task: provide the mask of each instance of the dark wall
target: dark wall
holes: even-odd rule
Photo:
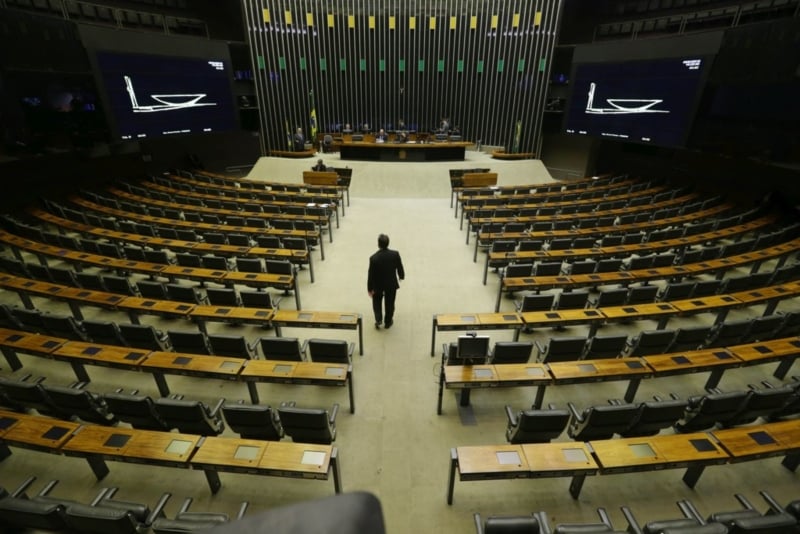
[[[194,136],[175,136],[149,140],[140,144],[141,153],[146,165],[146,169],[149,174],[157,174],[169,168],[186,168],[198,166],[206,170],[217,172],[223,172],[230,168],[247,168],[255,164],[260,155],[259,137],[256,132],[237,131],[206,134]]]

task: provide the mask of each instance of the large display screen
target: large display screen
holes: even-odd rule
[[[678,58],[613,62],[580,63],[576,65],[571,79],[572,91],[566,112],[565,129],[568,134],[585,135],[638,143],[672,147],[684,146],[691,125],[710,60],[706,57],[682,57]]]
[[[111,118],[118,138],[126,140],[137,140],[168,135],[194,134],[238,129],[238,125],[231,88],[231,75],[229,62],[222,58],[179,57],[98,51],[96,59],[100,77],[108,99]]]

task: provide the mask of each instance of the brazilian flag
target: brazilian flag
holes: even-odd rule
[[[309,91],[310,113],[310,118],[309,116],[310,127],[309,134],[310,132],[309,140],[314,144],[316,140],[317,130],[317,121],[313,90]]]

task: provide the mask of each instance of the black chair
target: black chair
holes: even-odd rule
[[[70,414],[61,410],[52,400],[42,385],[44,377],[32,378],[28,374],[18,379],[4,378],[0,377],[0,397],[12,407],[16,407],[26,412],[33,410],[43,415],[68,419]]]
[[[532,341],[517,342],[511,341],[497,341],[493,346],[489,354],[489,363],[495,364],[528,363],[534,344]]]
[[[692,298],[696,298],[714,295],[718,293],[721,285],[721,281],[716,279],[711,280],[698,280],[695,284],[694,290],[692,294]]]
[[[166,250],[162,249],[145,249],[144,254],[146,261],[153,263],[168,265],[177,263],[172,255]]]
[[[156,351],[168,351],[172,349],[169,339],[166,333],[160,331],[151,325],[142,325],[122,323],[118,325],[122,337],[128,346]]]
[[[570,420],[570,411],[565,409],[556,409],[552,404],[546,409],[539,409],[521,410],[515,413],[510,406],[506,404],[505,409],[508,422],[506,430],[506,437],[507,441],[514,444],[525,443],[545,443],[557,438],[562,434]]]
[[[214,528],[225,524],[232,521],[228,514],[217,512],[196,512],[188,511],[192,502],[192,498],[187,498],[173,518],[169,518],[165,516],[156,518],[151,525],[152,532],[155,534],[186,534],[190,532],[196,532]],[[243,518],[249,505],[246,501],[241,504],[238,512],[236,516],[233,520],[238,520]]]
[[[243,335],[207,334],[207,340],[213,354],[219,356],[225,356],[248,359],[255,359],[257,356],[257,349],[258,343],[249,344]]]
[[[171,495],[167,492],[163,494],[151,511],[147,505],[113,499],[118,488],[105,488],[98,497],[90,504],[75,503],[67,505],[65,513],[65,521],[69,531],[91,534],[136,534],[148,532],[153,521],[159,517],[163,516],[163,509]]]
[[[129,394],[118,390],[114,392],[102,394],[109,409],[119,420],[129,424],[134,428],[145,430],[169,431],[170,427],[158,413],[155,408],[154,402],[152,398],[148,396],[135,394],[136,392]]]
[[[545,512],[535,512],[529,515],[503,516],[488,516],[484,520],[478,512],[473,515],[476,534],[550,534],[551,530]]]
[[[247,307],[273,309],[278,309],[281,299],[283,298],[271,296],[271,294],[263,291],[253,291],[243,290],[239,293],[243,306]]]
[[[582,261],[576,261],[568,265],[568,273],[572,275],[583,274],[590,274],[594,272],[597,266],[597,262],[593,260],[584,260]]]
[[[304,360],[302,347],[298,339],[290,337],[260,337],[259,342],[264,359],[273,360],[300,361]]]
[[[534,341],[537,348],[537,362],[546,363],[561,361],[573,361],[581,359],[587,342],[587,338],[579,336],[567,336],[565,337],[556,337],[550,338],[546,344],[542,344],[538,340]]]
[[[520,278],[531,277],[533,270],[533,264],[527,263],[514,263],[507,265],[502,276],[505,278]]]
[[[116,323],[108,321],[103,321],[85,320],[80,323],[82,327],[92,342],[100,344],[123,346],[127,346],[127,342],[123,338],[119,328]]]
[[[86,331],[82,328],[81,324],[70,315],[66,315],[50,313],[46,313],[41,316],[42,322],[47,332],[54,337],[59,337],[77,341],[91,341]]]
[[[711,332],[713,326],[705,325],[681,327],[675,331],[675,336],[665,351],[666,352],[681,352],[699,349],[703,347]]]
[[[141,280],[136,282],[136,286],[141,296],[145,298],[160,300],[170,300],[164,283],[158,281],[146,280]]]
[[[547,311],[551,310],[554,304],[555,298],[555,294],[535,294],[531,295],[524,295],[520,300],[516,302],[516,310],[521,313],[535,311]]]
[[[37,495],[29,497],[25,492],[37,478],[32,476],[28,478],[19,486],[0,499],[0,525],[12,532],[46,531],[45,532],[66,530],[66,503],[55,500],[39,499],[40,495],[45,497],[58,481],[52,481]]]
[[[104,283],[101,275],[94,273],[82,272],[78,272],[75,276],[81,288],[97,291],[107,292],[108,290]]]
[[[596,335],[589,338],[587,342],[581,359],[597,359],[616,358],[622,355],[627,344],[628,338],[626,334],[609,334],[607,335]]]
[[[284,437],[284,431],[277,410],[268,405],[254,404],[246,404],[242,401],[234,403],[224,403],[222,407],[222,413],[228,427],[244,439],[255,439],[273,441],[279,441]]]
[[[168,330],[167,334],[170,344],[175,352],[179,352],[195,354],[211,355],[212,353],[206,334],[199,331],[182,331]]]
[[[233,288],[206,288],[206,295],[209,304],[217,306],[238,307],[243,305],[238,292]]]
[[[193,286],[183,285],[176,283],[167,283],[165,287],[169,300],[190,303],[190,304],[203,305],[208,304],[208,298],[197,288]]]
[[[281,405],[278,409],[279,416],[285,435],[289,436],[293,442],[321,444],[331,444],[336,439],[336,431],[335,420],[338,413],[339,406],[336,402],[330,411],[323,409],[299,408],[292,403]]]
[[[744,336],[740,339],[739,343],[750,343],[759,341],[772,339],[781,326],[784,320],[784,316],[777,314],[764,316],[756,317],[750,322],[750,327]]]
[[[772,387],[771,384],[764,382],[765,387],[759,388],[753,387],[748,391],[744,402],[737,412],[730,418],[725,421],[723,426],[730,427],[749,424],[760,418],[769,419],[772,414],[777,413],[785,407],[793,398],[796,394],[796,388],[791,385],[786,385],[779,387]]]
[[[684,414],[688,401],[680,398],[673,394],[667,399],[662,399],[656,395],[653,400],[641,402],[638,413],[634,420],[629,427],[618,433],[623,437],[639,437],[656,435],[663,429],[672,427]]]
[[[265,271],[270,274],[293,275],[294,273],[294,268],[291,262],[287,260],[272,260],[268,259],[264,261],[265,265]]]
[[[42,387],[47,394],[49,398],[62,414],[65,413],[84,421],[105,425],[115,425],[118,421],[117,417],[110,411],[103,397],[83,389],[83,383],[70,387],[42,384]]]
[[[103,275],[102,278],[104,284],[108,291],[131,296],[140,296],[139,292],[136,286],[126,277],[114,275]]]
[[[261,259],[257,258],[236,257],[235,262],[236,267],[238,271],[242,272],[261,273],[265,272]]]
[[[674,338],[676,331],[669,329],[663,330],[644,330],[630,339],[624,355],[633,357],[664,353]]]
[[[589,299],[589,292],[584,290],[580,291],[572,291],[566,292],[562,291],[559,295],[556,303],[554,309],[558,310],[565,309],[583,309],[588,305]]]
[[[302,347],[302,352],[307,355],[310,360],[316,362],[337,363],[350,364],[352,360],[355,344],[345,340],[310,338],[305,341]]]
[[[228,259],[224,257],[220,256],[212,255],[205,255],[200,257],[203,268],[221,271],[227,271],[231,270],[231,266]]]
[[[651,520],[641,527],[630,508],[622,505],[621,510],[628,524],[627,532],[633,534],[726,534],[727,530],[725,526],[717,523],[706,523],[698,516],[692,513],[692,510],[688,508],[685,501],[678,501],[678,505],[683,513],[683,517],[678,518]]]
[[[596,273],[613,272],[619,271],[622,267],[622,260],[618,258],[605,258],[597,261]]]
[[[598,308],[605,306],[620,306],[626,303],[628,296],[628,288],[615,288],[613,289],[608,289],[600,291],[599,295],[594,299],[589,301],[589,305],[593,307]]]
[[[717,324],[712,327],[704,345],[705,348],[717,348],[730,346],[740,344],[748,332],[752,324],[752,318],[738,319],[723,322]]]
[[[695,281],[688,281],[686,282],[669,282],[657,295],[655,300],[665,302],[675,300],[686,299],[690,297],[694,289],[695,285]]]
[[[154,401],[155,411],[170,429],[176,428],[180,433],[195,434],[206,436],[217,436],[223,432],[225,428],[221,413],[221,409],[225,399],[221,399],[211,408],[203,402],[194,400],[185,400],[181,398],[159,398]]]
[[[747,391],[722,392],[718,390],[710,390],[707,394],[693,396],[688,399],[688,403],[683,416],[674,426],[675,431],[681,433],[702,431],[718,426],[724,426],[736,416],[743,408],[747,399]]]
[[[191,253],[183,252],[178,252],[175,254],[175,258],[178,265],[186,267],[198,268],[202,268],[203,266],[202,262],[200,257],[195,254]]]
[[[563,266],[561,262],[557,262],[539,262],[534,265],[533,276],[558,276],[562,271]]]
[[[42,317],[44,313],[37,309],[30,309],[15,307],[11,307],[10,312],[23,329],[29,332],[37,333],[47,335],[48,333],[47,329],[44,324]]]
[[[624,304],[631,305],[650,303],[653,303],[656,299],[659,287],[655,285],[640,285],[638,286],[633,286],[629,288],[627,297]]]
[[[573,403],[568,402],[569,410],[572,416],[567,432],[570,438],[576,441],[586,441],[606,439],[612,438],[614,434],[618,434],[627,430],[638,415],[639,405],[631,403],[612,403],[588,407],[580,413]]]

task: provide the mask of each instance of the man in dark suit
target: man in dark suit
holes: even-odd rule
[[[305,139],[302,128],[298,127],[294,136],[293,141],[294,147],[294,151],[305,151]]]
[[[398,277],[402,281],[405,275],[399,251],[388,249],[389,237],[381,233],[378,237],[378,244],[379,250],[370,257],[369,264],[367,288],[369,295],[372,299],[376,328],[380,328],[382,322],[387,329],[392,326],[394,313],[396,292],[399,287]]]

